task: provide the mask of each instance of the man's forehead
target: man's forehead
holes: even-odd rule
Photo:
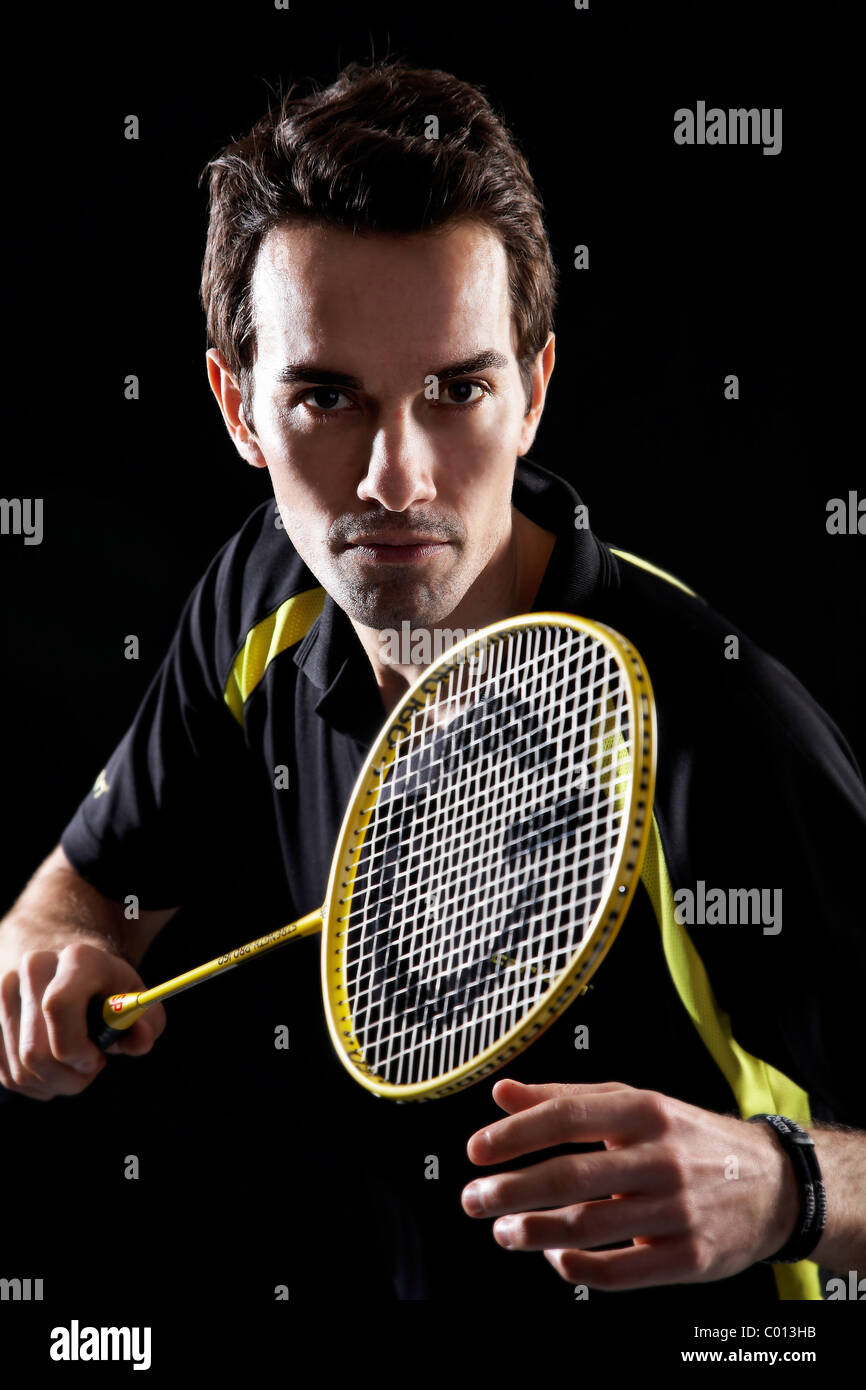
[[[446,360],[465,343],[483,340],[506,351],[512,343],[507,257],[499,237],[476,222],[459,222],[438,230],[401,236],[372,233],[353,235],[350,230],[313,223],[290,223],[274,228],[263,242],[254,271],[252,287],[257,336],[257,356],[318,353],[339,354],[344,364],[354,345],[361,354],[399,342],[401,351],[427,360]]]

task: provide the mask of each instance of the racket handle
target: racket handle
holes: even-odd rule
[[[105,1023],[103,1014],[104,996],[97,995],[92,997],[89,1003],[87,1013],[87,1029],[89,1038],[100,1050],[104,1051],[122,1038],[125,1030],[112,1028]]]

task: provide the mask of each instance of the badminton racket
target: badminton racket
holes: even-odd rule
[[[601,624],[563,613],[535,613],[512,618],[469,635],[424,672],[390,715],[360,771],[337,841],[323,907],[150,990],[90,1001],[89,1034],[103,1049],[150,1006],[304,935],[322,932],[321,969],[323,997],[330,1037],[342,1062],[361,1086],[398,1101],[427,1099],[455,1092],[491,1073],[526,1048],[584,988],[614,941],[636,889],[650,828],[655,770],[655,715],[650,679],[640,656],[624,637]]]

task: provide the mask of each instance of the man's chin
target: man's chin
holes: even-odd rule
[[[398,583],[386,581],[380,584],[359,586],[341,586],[336,590],[330,590],[335,602],[356,622],[375,630],[398,629],[405,620],[414,628],[431,627],[444,621],[455,608],[458,598],[438,585],[435,591],[425,583],[407,583],[404,578]]]

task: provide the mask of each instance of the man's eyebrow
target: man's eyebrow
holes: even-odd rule
[[[486,349],[460,362],[450,364],[433,370],[430,374],[436,377],[440,381],[471,374],[492,368],[503,369],[507,368],[509,364],[508,358],[493,349]]]
[[[277,383],[287,386],[299,382],[314,382],[325,386],[344,387],[356,390],[364,389],[362,383],[357,377],[309,362],[301,362],[284,365],[277,374]],[[442,382],[492,368],[505,369],[509,364],[508,358],[493,349],[486,349],[462,361],[445,365],[428,373]]]
[[[307,381],[330,386],[343,386],[358,390],[362,389],[362,381],[351,375],[324,368],[310,362],[302,362],[289,364],[281,368],[277,375],[278,384],[290,385],[298,382]]]

